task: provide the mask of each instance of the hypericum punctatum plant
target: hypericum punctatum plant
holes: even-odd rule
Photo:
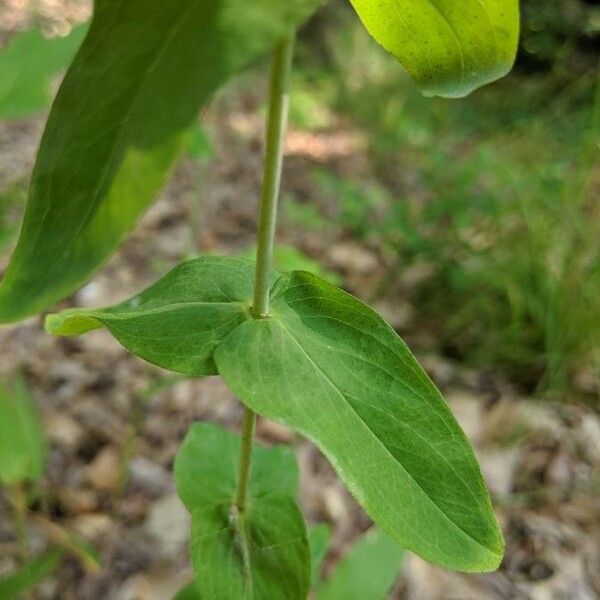
[[[58,335],[77,335],[104,326],[133,354],[170,370],[192,376],[221,375],[245,407],[241,438],[211,425],[193,424],[176,460],[175,472],[179,493],[192,515],[191,557],[197,576],[190,593],[205,599],[302,599],[308,594],[311,568],[306,526],[296,502],[297,468],[289,450],[253,445],[256,414],[274,419],[307,437],[319,447],[369,515],[396,542],[435,563],[463,571],[495,570],[503,556],[503,541],[474,453],[440,394],[398,335],[369,306],[308,272],[274,273],[272,260],[294,30],[320,5],[317,0],[290,0],[285,3],[232,0],[146,2],[142,11],[134,3],[97,1],[90,30],[63,83],[51,113],[35,167],[24,225],[11,263],[0,286],[0,321],[11,321],[44,309],[76,289],[108,256],[166,180],[200,106],[225,79],[274,46],[256,262],[228,257],[205,256],[184,262],[146,290],[115,306],[96,310],[70,309],[46,319],[47,330]],[[372,35],[399,59],[426,93],[457,97],[506,73],[514,59],[518,26],[517,0],[449,0],[443,3],[420,0],[353,0],[354,7]]]

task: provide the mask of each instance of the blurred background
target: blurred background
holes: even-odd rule
[[[306,269],[320,274],[372,304],[404,338],[443,392],[477,450],[505,533],[508,553],[499,572],[480,576],[449,573],[405,554],[389,598],[424,600],[517,599],[584,600],[600,598],[600,86],[600,4],[592,0],[524,0],[521,47],[513,74],[463,100],[425,99],[399,65],[370,39],[346,2],[331,0],[300,32],[294,73],[277,257],[279,270]],[[15,488],[7,485],[0,497],[0,577],[19,566],[24,544],[34,556],[62,535],[73,547],[35,591],[39,599],[168,600],[189,577],[187,550],[189,520],[175,493],[170,469],[179,445],[193,419],[238,427],[242,409],[218,378],[195,380],[176,377],[129,356],[107,333],[98,330],[80,339],[51,339],[36,318],[0,330],[1,395],[29,397],[42,414],[44,468],[37,478],[33,513],[20,520],[13,509]],[[115,257],[97,277],[64,305],[104,306],[130,296],[186,257],[199,253],[253,255],[266,89],[265,61],[229,83],[200,116],[185,155],[168,186]],[[6,266],[23,211],[29,177],[51,99],[84,34],[91,7],[87,0],[0,0],[0,272]],[[317,451],[279,425],[261,419],[257,433],[262,442],[294,445],[302,468],[302,506],[311,524],[326,524],[331,535],[321,572],[325,578],[371,524]]]

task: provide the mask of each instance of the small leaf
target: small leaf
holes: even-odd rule
[[[331,535],[330,528],[325,524],[319,524],[309,529],[308,537],[311,560],[311,586],[315,586],[319,580],[323,561],[327,553],[327,549]]]
[[[395,581],[404,552],[397,544],[384,534],[373,528],[356,543],[336,568],[332,575],[319,591],[316,600],[338,600],[342,598],[346,600],[384,600]]]
[[[223,338],[248,316],[253,286],[254,266],[251,261],[228,257],[207,256],[184,262],[146,290],[127,301],[110,308],[94,310],[72,309],[47,317],[46,326],[49,332],[58,335],[78,335],[103,326],[110,330],[117,340],[131,352],[152,363],[171,370],[189,375],[204,375],[217,374],[212,356],[215,348]]]
[[[43,428],[37,408],[23,380],[17,380],[13,385],[7,385],[0,381],[0,482],[10,485],[27,481],[35,482],[41,479],[44,471],[47,452]]]
[[[304,521],[294,499],[298,483],[298,473],[293,454],[286,448],[265,448],[254,445],[253,452],[248,508],[242,515],[233,506],[239,467],[240,441],[238,436],[209,424],[193,424],[175,461],[175,476],[180,496],[192,515],[191,557],[197,576],[196,584],[201,598],[208,600],[226,598],[230,600],[305,600],[308,591],[310,559]]]
[[[82,25],[75,28],[67,35],[63,37],[46,38],[37,30],[26,31],[15,36],[0,54],[0,119],[10,119],[21,118],[47,107],[52,99],[52,79],[59,73],[67,68],[83,40],[87,30],[87,25]]]
[[[374,39],[399,60],[426,94],[450,97],[461,97],[481,86],[505,75],[512,67],[517,50],[519,27],[519,0],[350,0],[361,20]]]
[[[104,262],[162,187],[185,145],[189,128],[196,120],[200,108],[223,82],[267,52],[289,29],[303,22],[317,8],[321,0],[288,0],[274,3],[270,0],[146,0],[142,3],[96,0],[94,16],[86,39],[64,79],[48,121],[34,169],[27,208],[19,241],[0,287],[0,322],[13,321],[43,310],[73,292]]]
[[[64,555],[63,551],[59,549],[53,549],[42,556],[29,562],[16,573],[0,579],[0,598],[3,600],[15,600],[19,598],[52,573]]]
[[[496,569],[503,555],[503,542],[475,456],[465,436],[441,396],[398,335],[373,310],[356,299],[308,273],[298,272],[280,277],[273,291],[271,318],[246,321],[229,334],[214,353],[218,369],[234,393],[250,408],[305,435],[321,448],[360,503],[380,527],[402,545],[430,561],[456,570],[481,571]]]

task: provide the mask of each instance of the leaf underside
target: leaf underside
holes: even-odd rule
[[[462,97],[481,86],[505,75],[513,65],[517,49],[519,26],[519,0],[350,0],[361,20],[374,39],[399,60],[426,94],[450,97]]]
[[[163,186],[185,143],[186,134],[201,108],[222,83],[266,52],[286,31],[304,21],[317,7],[321,0],[289,0],[285,2],[228,0],[146,0],[142,5],[124,0],[96,0],[94,16],[87,36],[61,86],[47,123],[34,170],[23,227],[12,260],[0,285],[0,322],[14,321],[43,310],[73,292],[103,263]]]
[[[253,450],[248,510],[241,516],[232,510],[239,468],[240,438],[211,424],[193,424],[176,459],[175,474],[179,493],[192,515],[191,555],[197,578],[190,595],[197,590],[197,597],[209,600],[225,598],[232,600],[305,600],[310,580],[310,561],[306,531],[302,515],[294,499],[298,483],[297,467],[292,453],[286,448],[264,448],[256,445]]]
[[[308,273],[296,272],[278,277],[272,287],[271,318],[256,320],[249,315],[253,262],[223,257],[205,257],[186,262],[147,291],[124,304],[103,311],[73,310],[47,318],[50,332],[75,335],[103,323],[115,333],[113,313],[126,312],[116,319],[122,331],[124,321],[131,321],[129,339],[117,332],[122,342],[143,357],[161,357],[161,363],[174,370],[195,374],[220,373],[234,393],[248,406],[260,414],[280,422],[311,439],[329,459],[345,483],[380,528],[402,545],[434,563],[464,571],[495,570],[503,555],[503,542],[475,456],[464,434],[439,393],[400,338],[371,308],[344,292]],[[228,296],[236,315],[224,325],[214,317],[214,307],[202,301],[207,298],[221,301]],[[170,332],[161,328],[166,316],[179,312],[178,298],[189,300],[193,295],[198,301],[181,314],[181,324],[174,318]],[[196,352],[193,366],[187,355]],[[208,332],[195,336],[197,327]],[[207,331],[211,320],[216,331]]]

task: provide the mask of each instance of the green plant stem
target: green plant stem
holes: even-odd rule
[[[243,513],[246,507],[247,501],[247,494],[251,464],[251,457],[253,441],[256,423],[256,414],[246,406],[245,408],[242,427],[240,463],[235,504],[240,512]]]
[[[255,318],[266,318],[269,313],[269,296],[278,199],[280,189],[284,138],[287,120],[289,97],[289,86],[294,44],[294,35],[290,34],[276,45],[273,51],[270,85],[269,110],[267,121],[262,190],[257,241],[257,250],[254,298],[252,313]],[[242,437],[239,475],[234,507],[243,514],[247,505],[247,493],[250,474],[252,446],[256,423],[256,414],[249,408],[245,407],[242,429]]]
[[[294,36],[289,36],[276,45],[273,54],[271,76],[269,110],[267,125],[263,175],[263,183],[258,230],[256,268],[253,313],[256,318],[268,317],[269,311],[269,292],[278,202],[282,170],[284,137],[287,119],[289,96],[289,85],[294,43]]]

